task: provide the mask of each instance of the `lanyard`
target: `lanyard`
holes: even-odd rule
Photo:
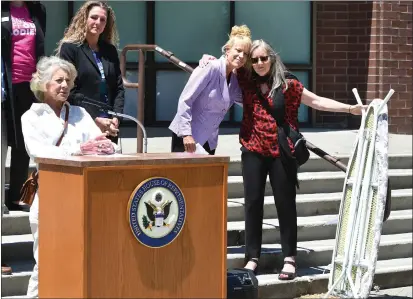
[[[105,76],[102,62],[101,60],[98,56],[97,52],[96,52],[92,50],[93,55],[98,66],[98,68],[101,74],[102,81],[105,81]]]

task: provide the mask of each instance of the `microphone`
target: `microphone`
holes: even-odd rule
[[[147,154],[147,136],[145,128],[139,120],[129,115],[112,111],[112,107],[102,102],[87,98],[85,98],[80,102],[82,103],[91,105],[97,107],[103,112],[107,113],[111,115],[128,119],[134,121],[141,129],[143,133],[143,152]]]
[[[112,106],[109,105],[105,103],[88,98],[84,97],[82,97],[82,99],[77,101],[76,105],[77,104],[81,104],[86,103],[84,104],[92,105],[99,108],[100,111],[104,112],[108,112],[108,111],[113,109]]]

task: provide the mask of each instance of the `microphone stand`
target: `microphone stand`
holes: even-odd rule
[[[129,115],[124,114],[120,113],[113,112],[113,111],[108,110],[104,112],[106,112],[111,115],[122,117],[133,121],[140,127],[143,133],[143,153],[147,153],[147,136],[146,131],[144,127],[139,120]]]
[[[139,126],[143,133],[143,153],[147,153],[147,134],[145,129],[141,122],[137,119],[136,118],[126,114],[114,112],[115,111],[109,110],[113,108],[112,107],[104,103],[89,99],[84,99],[80,102],[85,104],[92,105],[99,108],[100,111],[107,113],[111,115],[128,119],[133,121]]]

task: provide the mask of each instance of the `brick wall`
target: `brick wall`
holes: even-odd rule
[[[405,133],[412,134],[412,123],[413,79],[412,70],[413,66],[412,25],[413,16],[412,7],[412,2],[404,1],[384,1],[380,6],[380,1],[348,1],[332,2],[315,2],[316,16],[315,40],[316,44],[316,88],[315,92],[319,95],[332,98],[342,102],[356,104],[351,88],[356,87],[362,99],[384,98],[390,88],[394,89],[395,93],[389,103],[389,131],[395,133]],[[350,128],[358,128],[360,121],[359,117],[316,111],[315,116],[316,126]]]

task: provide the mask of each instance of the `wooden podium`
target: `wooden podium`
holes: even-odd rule
[[[37,158],[39,169],[39,298],[226,298],[227,176],[229,157],[194,155],[183,153],[169,154],[139,154],[123,156],[90,157],[71,157],[64,159]],[[163,177],[175,182],[184,195],[186,206],[186,218],[180,234],[170,244],[160,248],[147,247],[138,241],[129,224],[128,203],[136,187],[144,181],[154,177]]]

